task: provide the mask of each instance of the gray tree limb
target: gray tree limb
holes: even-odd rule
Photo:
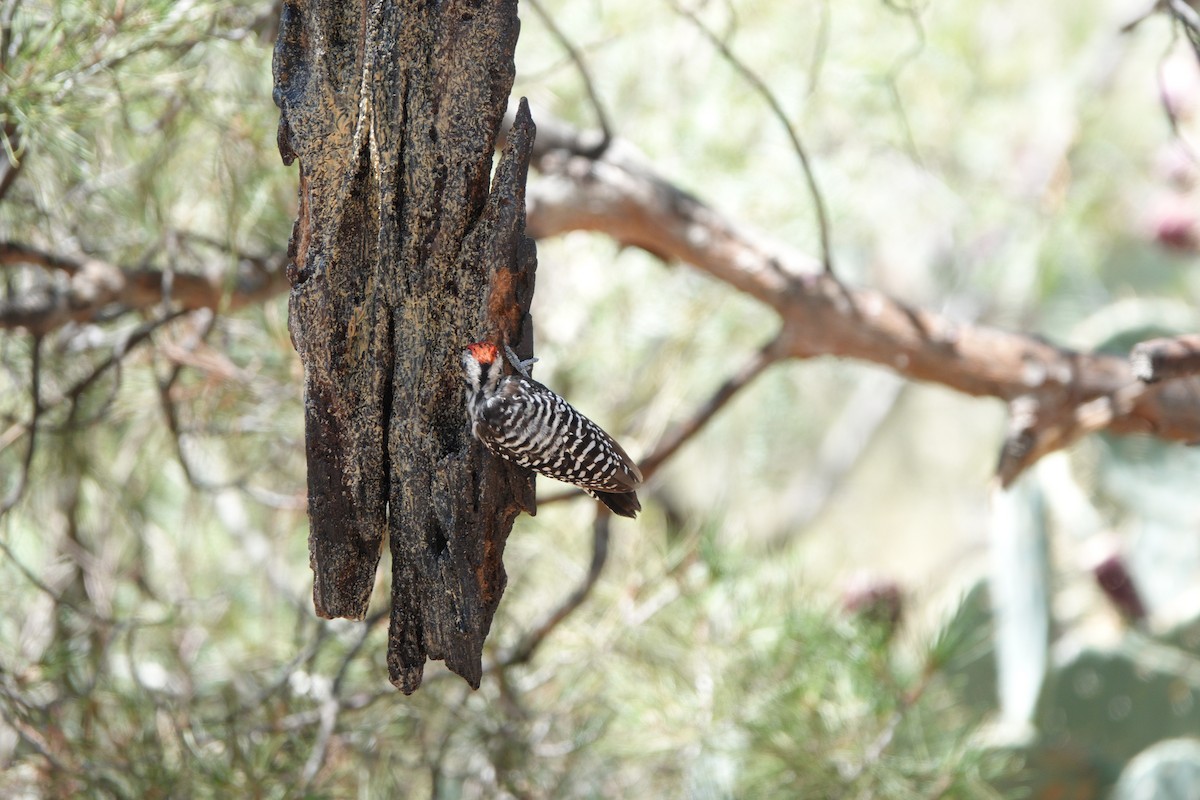
[[[599,156],[588,145],[595,136],[543,117],[533,162],[542,176],[529,190],[529,231],[538,239],[576,230],[594,230],[668,260],[687,263],[774,308],[783,326],[775,346],[783,357],[804,358],[826,355],[862,360],[883,365],[908,378],[937,383],[969,395],[999,398],[1015,408],[1011,433],[1002,447],[996,475],[1006,486],[1038,458],[1099,429],[1119,434],[1139,433],[1187,443],[1200,441],[1200,379],[1186,378],[1149,386],[1138,381],[1126,356],[1072,351],[1034,336],[960,322],[934,312],[912,307],[875,290],[850,288],[820,268],[820,263],[734,222],[656,173],[627,143],[615,138]]]

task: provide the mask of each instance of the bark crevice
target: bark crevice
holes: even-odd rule
[[[274,62],[281,157],[300,161],[300,213],[291,244],[289,329],[305,370],[306,443],[309,473],[310,550],[316,611],[326,617],[364,618],[373,590],[385,531],[393,563],[388,661],[391,681],[407,693],[419,687],[426,659],[440,659],[476,687],[481,677],[481,649],[504,588],[503,547],[518,512],[533,508],[532,476],[485,453],[466,430],[458,352],[468,342],[491,336],[532,353],[531,302],[536,255],[524,232],[524,187],[535,129],[525,108],[489,187],[493,148],[513,80],[513,55],[518,27],[515,0],[486,0],[464,15],[459,3],[429,4],[285,4]]]

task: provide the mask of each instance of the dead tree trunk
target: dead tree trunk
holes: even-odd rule
[[[466,343],[484,338],[509,342],[524,358],[532,355],[532,327],[528,316],[536,259],[533,242],[524,236],[525,181],[534,131],[527,110],[502,157],[490,195],[487,188],[494,144],[512,84],[517,31],[516,0],[349,2],[285,2],[274,59],[275,99],[281,110],[278,143],[285,163],[300,162],[299,209],[289,248],[290,331],[304,367],[311,561],[317,614],[327,617],[363,618],[372,592],[385,528],[394,562],[388,660],[392,682],[408,694],[419,686],[426,658],[440,659],[474,686],[480,682],[482,645],[506,582],[501,555],[515,515],[534,506],[532,475],[485,454],[466,427],[459,353]]]

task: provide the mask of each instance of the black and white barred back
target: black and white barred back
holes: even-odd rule
[[[619,515],[633,518],[641,508],[635,490],[642,482],[642,475],[636,464],[612,437],[550,389],[523,374],[503,375],[502,359],[496,345],[486,342],[470,344],[463,352],[462,359],[468,386],[467,405],[474,435],[494,454],[545,475],[580,487]],[[514,367],[524,373],[524,365],[514,361]]]

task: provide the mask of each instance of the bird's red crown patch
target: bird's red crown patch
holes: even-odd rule
[[[498,348],[493,344],[489,342],[478,342],[467,345],[467,348],[473,358],[481,364],[490,364],[494,362],[498,355]]]

